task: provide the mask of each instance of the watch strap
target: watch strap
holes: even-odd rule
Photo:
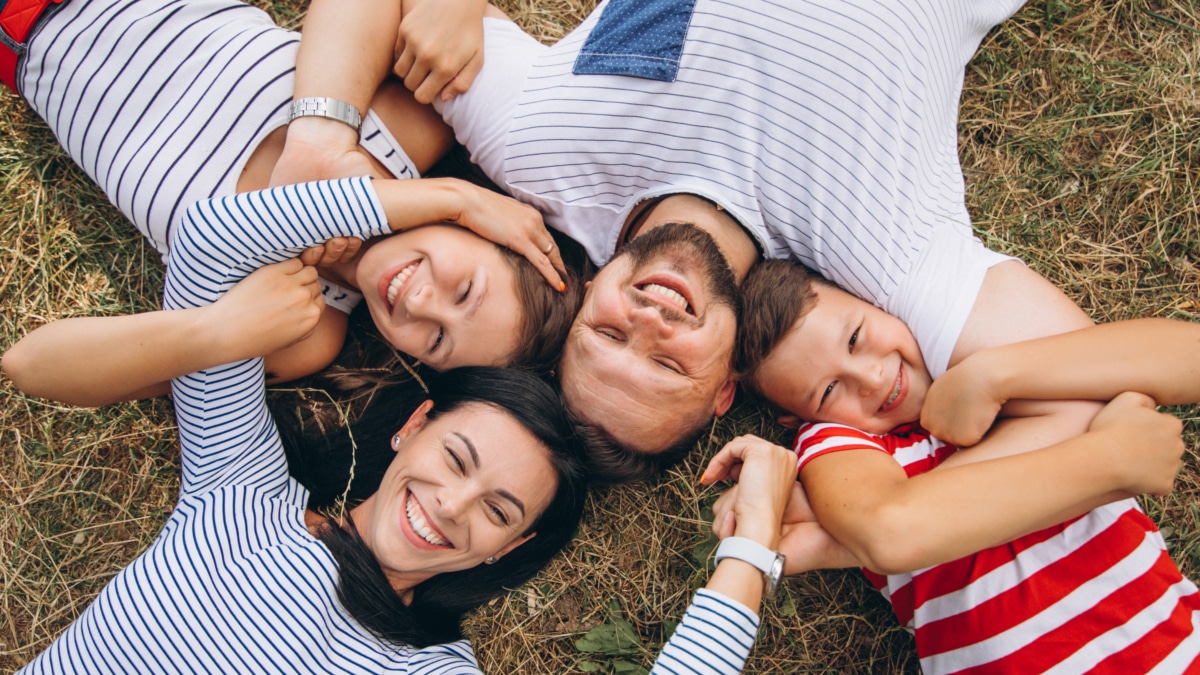
[[[774,597],[782,578],[786,558],[781,554],[749,538],[733,536],[722,540],[715,553],[715,562],[719,564],[723,558],[735,558],[743,561],[757,568],[763,573],[765,585],[764,594],[768,599]]]
[[[339,121],[358,131],[361,126],[361,114],[355,106],[340,100],[328,97],[310,97],[294,100],[289,108],[287,121],[289,124],[298,117],[313,116],[323,117]]]

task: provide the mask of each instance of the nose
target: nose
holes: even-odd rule
[[[404,305],[407,315],[414,319],[439,319],[441,305],[437,291],[432,284],[425,284],[404,298]]]
[[[855,380],[858,384],[859,394],[865,398],[872,398],[878,395],[882,388],[891,385],[892,379],[887,376],[883,361],[876,359],[861,358],[855,360],[853,367]]]
[[[460,486],[449,485],[441,489],[438,494],[438,501],[441,517],[454,522],[459,522],[463,517],[471,500],[467,490]]]
[[[650,305],[641,307],[635,306],[630,309],[630,325],[633,333],[646,338],[666,339],[672,336],[675,330],[673,325],[664,318],[658,308]]]

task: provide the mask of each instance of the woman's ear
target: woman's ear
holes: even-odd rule
[[[433,408],[433,401],[427,399],[417,407],[403,427],[395,434],[392,440],[392,447],[393,451],[397,451],[400,445],[425,425],[428,420],[427,413]]]
[[[497,561],[514,549],[524,543],[530,540],[536,536],[536,531],[531,533],[517,538],[492,556]]]

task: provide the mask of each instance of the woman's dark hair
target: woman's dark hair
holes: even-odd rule
[[[343,526],[329,518],[316,533],[339,565],[338,595],[343,605],[355,619],[382,639],[419,648],[460,639],[462,615],[532,578],[570,541],[581,518],[587,486],[582,452],[555,388],[534,375],[519,370],[473,367],[438,373],[429,383],[429,398],[435,402],[429,420],[472,404],[490,405],[510,415],[544,445],[558,482],[551,502],[527,530],[538,534],[492,564],[437,575],[414,587],[411,604],[404,603],[348,518]],[[395,386],[378,390],[359,420],[304,447],[296,447],[295,438],[285,441],[293,474],[310,489],[316,486],[310,508],[331,504],[346,491],[346,473],[322,486],[319,477],[340,473],[331,466],[322,472],[311,457],[353,457],[353,479],[347,492],[351,501],[374,494],[394,454],[389,441],[424,397],[413,387]]]

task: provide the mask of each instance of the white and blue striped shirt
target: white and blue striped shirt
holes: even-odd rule
[[[479,673],[469,644],[464,641],[417,650],[380,641],[350,618],[336,598],[337,567],[326,547],[310,535],[303,521],[308,492],[290,476],[275,425],[266,407],[262,359],[251,359],[195,373],[172,382],[182,456],[181,495],[175,510],[152,546],[112,579],[78,619],[22,672],[32,673],[193,672]],[[177,234],[167,278],[165,307],[179,309],[210,304],[257,267],[296,255],[303,248],[335,236],[375,236],[391,231],[369,179],[353,179],[290,186],[199,203],[187,209]],[[739,672],[749,651],[757,625],[757,616],[715,594],[702,592],[661,657],[656,672]]]

